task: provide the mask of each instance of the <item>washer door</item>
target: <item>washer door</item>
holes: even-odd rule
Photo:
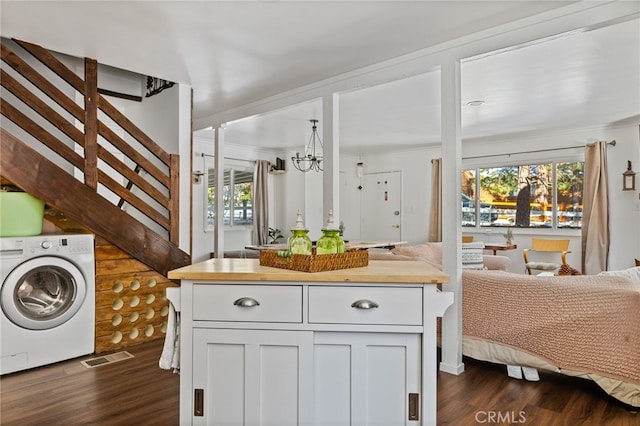
[[[4,281],[0,293],[0,301],[2,309],[7,318],[20,327],[33,330],[46,330],[60,325],[69,320],[81,307],[86,295],[87,285],[84,277],[80,270],[71,262],[62,258],[49,256],[45,256],[31,259],[21,264],[11,271]]]

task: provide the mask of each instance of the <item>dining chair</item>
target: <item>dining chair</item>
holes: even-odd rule
[[[566,239],[548,239],[532,238],[531,248],[523,249],[523,254],[526,271],[530,276],[532,270],[543,271],[548,272],[560,269],[561,265],[567,265],[566,259],[566,255],[572,252],[568,249],[570,240]],[[533,256],[538,258],[537,253],[560,253],[561,263],[545,261],[537,261],[529,259],[531,254],[537,254]],[[544,257],[548,260],[548,255]]]

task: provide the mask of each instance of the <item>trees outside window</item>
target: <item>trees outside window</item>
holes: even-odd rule
[[[230,227],[237,226],[252,226],[253,222],[253,205],[252,201],[253,187],[253,172],[250,170],[232,169],[225,169],[224,173],[223,196],[224,211],[223,224]],[[208,176],[207,201],[207,223],[210,228],[215,224],[215,189],[213,180],[214,174],[213,169],[209,169]]]
[[[462,225],[466,227],[476,227],[478,222],[483,227],[562,228],[580,228],[582,219],[582,193],[584,173],[584,162],[552,162],[539,164],[526,164],[464,170],[462,174]],[[480,205],[479,211],[475,210],[475,205]]]

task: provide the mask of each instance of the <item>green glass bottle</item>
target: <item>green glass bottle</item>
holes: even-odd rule
[[[307,235],[309,231],[304,228],[302,217],[302,213],[299,209],[297,213],[296,227],[291,230],[292,234],[288,241],[288,247],[291,254],[312,255],[312,243],[310,239]]]
[[[322,229],[323,236],[319,238],[316,247],[316,253],[319,255],[324,254],[345,253],[345,242],[339,234],[339,229],[334,226],[332,209],[329,212],[329,216],[326,227]]]

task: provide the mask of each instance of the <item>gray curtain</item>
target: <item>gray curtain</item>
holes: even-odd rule
[[[265,160],[257,160],[255,166],[253,188],[253,221],[252,244],[257,245],[263,245],[268,243],[269,220],[268,213],[268,182],[269,162]]]
[[[431,159],[432,167],[431,177],[432,181],[431,190],[430,214],[428,235],[430,242],[442,242],[442,160],[441,158]]]
[[[606,156],[606,142],[598,142],[587,145],[585,151],[585,175],[583,187],[582,249],[582,273],[587,274],[596,274],[607,269],[610,240],[609,227],[609,209]]]

